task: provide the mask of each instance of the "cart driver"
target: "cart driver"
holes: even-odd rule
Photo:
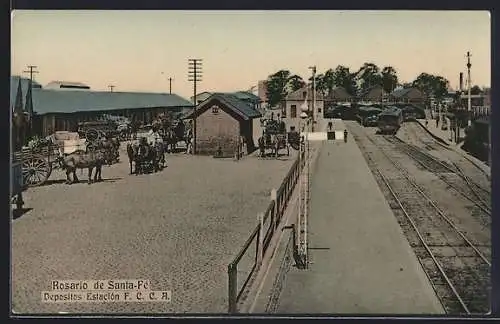
[[[147,141],[148,139],[148,144],[152,146],[155,146],[156,143],[162,143],[163,141],[158,131],[158,125],[154,124],[156,125],[153,125],[151,130],[148,132]]]

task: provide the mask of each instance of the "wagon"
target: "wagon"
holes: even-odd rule
[[[21,164],[23,185],[25,187],[35,187],[44,184],[49,178],[54,168],[58,168],[59,157],[72,153],[78,150],[86,151],[86,141],[79,139],[78,133],[64,132],[57,132],[48,138],[39,140],[30,147],[25,147],[20,151],[14,153],[13,160],[17,161]]]
[[[118,137],[119,133],[117,129],[117,125],[114,121],[106,120],[101,121],[96,121],[82,122],[78,123],[78,133],[80,137],[85,138],[90,142],[92,142],[104,137],[110,136],[113,137]]]
[[[295,132],[286,133],[286,126],[283,121],[269,120],[262,119],[261,122],[263,129],[262,135],[259,139],[259,146],[261,153],[261,155],[264,154],[267,149],[271,149],[274,156],[278,157],[279,150],[286,149],[288,157],[290,153],[290,146],[298,151],[299,147],[300,135]]]

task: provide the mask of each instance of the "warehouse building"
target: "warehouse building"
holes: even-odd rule
[[[57,131],[76,131],[78,122],[91,121],[96,120],[104,114],[126,117],[141,124],[148,124],[160,113],[169,112],[180,116],[191,112],[193,105],[187,100],[174,94],[135,92],[118,92],[92,91],[89,85],[73,82],[53,81],[44,87],[37,83],[33,84],[32,98],[34,115],[33,120],[33,128],[34,134],[45,136]],[[19,77],[11,77],[11,110],[15,106]],[[21,86],[24,100],[29,84],[29,79],[21,78]]]

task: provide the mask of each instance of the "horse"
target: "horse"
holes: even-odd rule
[[[80,168],[81,169],[88,168],[88,182],[89,186],[92,182],[92,174],[94,167],[96,171],[94,175],[94,182],[102,181],[102,165],[105,164],[106,159],[105,154],[102,150],[97,150],[88,152],[77,151],[70,154],[66,156],[59,157],[59,162],[62,169],[66,170],[66,184],[71,184],[80,182],[76,174],[76,169]],[[70,178],[70,174],[73,174],[73,179]]]
[[[154,172],[159,171],[165,167],[165,159],[164,148],[163,143],[159,142],[152,146],[147,143],[148,142],[142,142],[138,144],[127,143],[127,154],[129,159],[130,173],[136,175],[146,173],[147,169],[152,168]],[[133,170],[133,162],[135,165],[135,170]]]

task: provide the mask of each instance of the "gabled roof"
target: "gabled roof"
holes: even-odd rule
[[[391,96],[396,97],[403,97],[409,93],[413,88],[403,88],[399,89],[395,89],[391,94]]]
[[[380,90],[380,89],[385,93],[382,86],[380,85],[375,85],[366,89],[362,92],[360,93],[359,97],[363,97],[369,94],[371,91],[376,90]]]
[[[349,99],[353,97],[347,92],[347,90],[343,87],[339,86],[335,86],[337,87],[334,87],[329,95],[327,95],[325,99],[339,99],[337,98],[344,99]]]
[[[389,95],[393,96],[391,97],[402,98],[408,95],[410,92],[415,90],[421,93],[422,92],[418,89],[413,87],[409,88],[404,88],[396,89]]]
[[[212,94],[212,92],[204,91],[205,92],[197,93],[196,96],[197,101],[203,101],[210,97]],[[192,101],[194,100],[194,96],[191,96],[190,99]]]
[[[192,103],[175,94],[128,92],[79,91],[74,91],[68,90],[64,91],[56,90],[40,89],[34,88],[32,93],[33,107],[34,112],[39,114],[56,113],[69,113],[91,111],[99,111],[142,108],[165,107],[192,107]],[[17,84],[18,80],[11,78],[10,102],[10,106],[14,107],[17,91]],[[28,88],[28,80],[24,86],[22,79],[23,97],[23,102]]]
[[[209,107],[207,107],[211,100],[216,99],[220,101],[226,105],[230,109],[240,116],[245,120],[256,118],[260,118],[262,116],[260,112],[253,108],[251,105],[244,101],[239,99],[234,95],[225,93],[213,93],[208,99],[199,104],[196,110],[196,116],[194,111],[190,113],[183,118],[187,119],[191,119],[205,111]]]
[[[250,92],[246,91],[237,91],[239,92],[235,92],[232,94],[238,98],[238,99],[243,100],[248,100],[254,102],[262,102],[261,98],[258,96]]]

